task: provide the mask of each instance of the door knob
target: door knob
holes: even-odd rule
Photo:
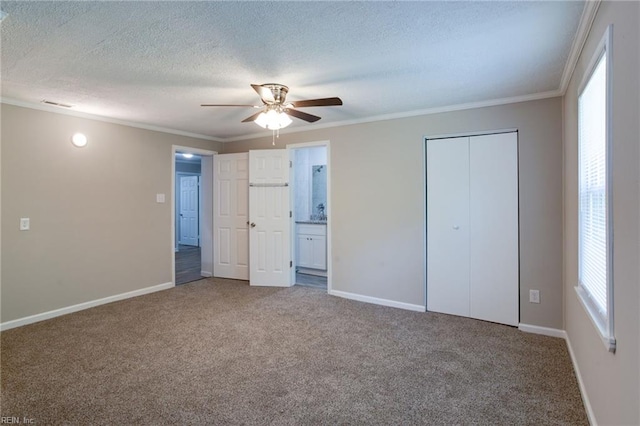
[[[257,225],[256,224],[252,222],[250,225],[251,228],[253,228]]]
[[[455,225],[453,227],[454,230],[459,230],[459,226]]]

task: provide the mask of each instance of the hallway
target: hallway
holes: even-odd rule
[[[175,282],[176,286],[204,278],[201,275],[201,250],[199,246],[179,245],[179,251],[175,253]]]

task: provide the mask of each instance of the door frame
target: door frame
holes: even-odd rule
[[[171,154],[171,199],[170,197],[171,223],[170,227],[171,237],[170,239],[171,243],[170,249],[171,255],[171,282],[175,288],[175,268],[176,228],[176,161],[175,156],[177,152],[190,153],[211,158],[219,152],[186,146],[172,145]],[[213,235],[209,238],[204,239],[202,233],[200,233],[200,241],[201,253],[207,252],[211,254],[210,264],[213,265]],[[202,229],[207,221],[210,225],[210,229],[212,229],[213,221],[213,208],[210,215],[200,215],[200,228]],[[210,175],[212,180],[209,184],[211,189],[211,197],[213,197],[213,165],[212,169]],[[201,171],[200,183],[203,183],[202,170]],[[212,158],[211,165],[214,164]],[[213,270],[206,273],[211,272],[213,275]]]
[[[331,149],[329,140],[320,140],[311,142],[287,144],[286,148],[289,152],[290,162],[293,157],[292,152],[297,149],[309,148],[323,146],[326,148],[327,163],[327,207],[326,211],[327,219],[326,229],[327,255],[327,293],[331,295],[332,289],[332,225],[332,212],[331,183]],[[295,259],[297,244],[295,229],[295,202],[294,197],[295,179],[289,178],[293,184],[289,192],[292,215],[290,237],[291,235],[291,260]],[[296,262],[294,261],[291,271],[291,282],[295,284],[295,270]]]

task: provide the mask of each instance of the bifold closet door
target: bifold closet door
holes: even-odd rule
[[[517,133],[505,133],[471,137],[469,143],[470,221],[469,225],[470,245],[470,317],[510,325],[517,326],[519,321],[519,299],[518,190],[518,170]]]
[[[448,138],[450,139],[429,140],[427,144],[427,260],[427,310],[463,316],[470,316],[469,256],[469,138]]]
[[[431,140],[427,141],[427,310],[469,317],[516,326],[519,318],[518,173],[517,133],[489,135]]]

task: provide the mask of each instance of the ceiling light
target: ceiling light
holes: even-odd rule
[[[182,153],[182,156],[187,159],[189,159],[193,158],[193,154],[189,153]]]
[[[80,133],[76,133],[72,136],[71,141],[73,145],[80,148],[86,146],[88,142],[87,138],[84,134]]]
[[[261,113],[255,121],[255,123],[264,128],[271,130],[278,130],[286,127],[292,123],[291,118],[285,113],[281,111],[277,111],[276,109],[269,109],[265,112]]]

